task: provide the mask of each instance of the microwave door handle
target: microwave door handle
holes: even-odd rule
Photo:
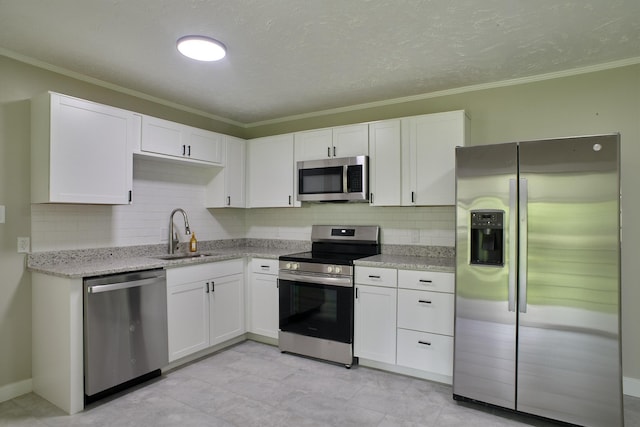
[[[350,187],[349,189],[350,183],[348,178],[349,176],[348,170],[349,166],[348,165],[344,165],[343,168],[343,193],[347,193],[350,192]]]

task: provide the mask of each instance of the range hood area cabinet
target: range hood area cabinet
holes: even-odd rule
[[[455,204],[455,146],[466,146],[470,125],[470,119],[463,110],[421,115],[369,123],[370,204],[376,206],[434,206]]]
[[[369,154],[369,131],[367,123],[328,128],[305,131],[295,133],[294,137],[295,141],[295,161],[318,160],[328,158],[333,158],[352,157]]]
[[[247,154],[247,192],[248,200],[247,207],[251,208],[270,207],[301,207],[301,202],[296,198],[297,189],[295,177],[294,146],[294,133],[252,139],[248,141]]]
[[[246,140],[235,137],[225,135],[224,147],[226,160],[225,167],[221,168],[216,168],[215,174],[207,186],[206,193],[206,208],[242,208],[246,207],[245,175],[246,144]]]
[[[208,165],[224,166],[225,162],[224,140],[225,135],[150,116],[142,115],[142,133],[139,148],[136,153],[170,160],[175,159]]]
[[[52,92],[48,92],[31,99],[31,203],[129,204],[131,200],[133,159],[132,154],[133,148],[139,139],[141,116],[132,112]]]

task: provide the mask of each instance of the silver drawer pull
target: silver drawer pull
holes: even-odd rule
[[[421,342],[419,339],[418,344],[429,346],[431,346],[431,343],[430,342],[422,341]]]
[[[369,275],[368,277],[372,279],[379,279],[382,277],[378,275]]]
[[[425,283],[432,284],[432,280],[423,279],[419,279],[420,284],[421,283]]]
[[[267,265],[261,265],[260,267],[263,269],[268,269],[271,268]]]
[[[426,304],[430,304],[433,302],[430,300],[418,300],[419,303]]]

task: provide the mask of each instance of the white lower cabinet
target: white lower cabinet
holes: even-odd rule
[[[394,365],[396,361],[396,320],[397,298],[397,276],[396,269],[363,267],[356,267],[355,280],[356,285],[354,311],[354,356]]]
[[[367,267],[356,267],[355,278],[356,288],[354,331],[354,354],[361,359],[361,364],[426,378],[451,384],[453,367],[454,299],[454,273],[449,273]]]
[[[380,362],[392,364],[396,364],[396,304],[397,292],[396,288],[361,285],[357,284],[354,314],[354,353],[356,357],[360,357]]]
[[[410,330],[399,328],[397,334],[397,365],[404,366],[445,376],[452,376],[453,346],[453,337]]]
[[[253,258],[250,262],[249,294],[248,301],[249,318],[248,331],[255,334],[276,339],[278,338],[279,321],[278,276],[278,260]]]
[[[450,273],[418,271],[398,270],[398,300],[397,365],[435,374],[440,381],[451,382],[453,371],[454,298],[454,274]]]
[[[232,260],[167,269],[167,293],[169,362],[176,360],[243,334],[245,330],[244,321],[244,288],[243,259]]]

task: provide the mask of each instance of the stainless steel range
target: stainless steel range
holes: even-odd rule
[[[312,251],[281,256],[279,260],[279,347],[281,351],[293,353],[339,363],[349,367],[354,363],[353,350],[354,260],[380,253],[379,226],[339,226],[313,225],[311,234]]]

